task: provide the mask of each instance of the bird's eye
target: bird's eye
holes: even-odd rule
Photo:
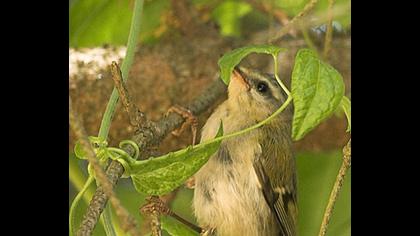
[[[268,87],[267,83],[263,82],[259,82],[257,85],[257,88],[258,92],[263,93],[267,92],[268,91]]]

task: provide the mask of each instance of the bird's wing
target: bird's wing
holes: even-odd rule
[[[260,183],[265,200],[275,216],[280,229],[282,234],[280,235],[291,236],[296,235],[295,228],[295,223],[293,217],[289,208],[290,204],[296,206],[296,196],[293,189],[290,189],[290,187],[279,184],[274,183],[270,179],[266,172],[262,163],[262,160],[258,158],[258,159],[254,161],[254,169]]]

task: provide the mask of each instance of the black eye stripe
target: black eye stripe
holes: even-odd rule
[[[266,74],[266,76],[270,81],[271,84],[277,87],[281,87],[280,86],[277,81],[274,75],[270,74]]]

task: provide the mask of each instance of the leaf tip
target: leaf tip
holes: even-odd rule
[[[223,122],[224,121],[220,120],[220,124],[217,132],[216,137],[220,137],[223,136],[224,131],[223,130]]]

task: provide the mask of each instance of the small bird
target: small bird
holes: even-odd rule
[[[202,235],[233,236],[237,235],[246,236],[296,235],[297,213],[296,174],[295,161],[292,149],[291,126],[292,109],[289,105],[282,113],[263,126],[241,135],[222,141],[220,148],[195,175],[195,183],[193,205],[195,215],[200,226],[206,230]],[[285,101],[287,96],[278,83],[273,75],[263,73],[243,67],[235,67],[228,88],[228,99],[219,105],[203,127],[200,143],[212,139],[215,135],[222,120],[224,128],[224,133],[229,134],[251,126],[265,119],[278,109]]]

